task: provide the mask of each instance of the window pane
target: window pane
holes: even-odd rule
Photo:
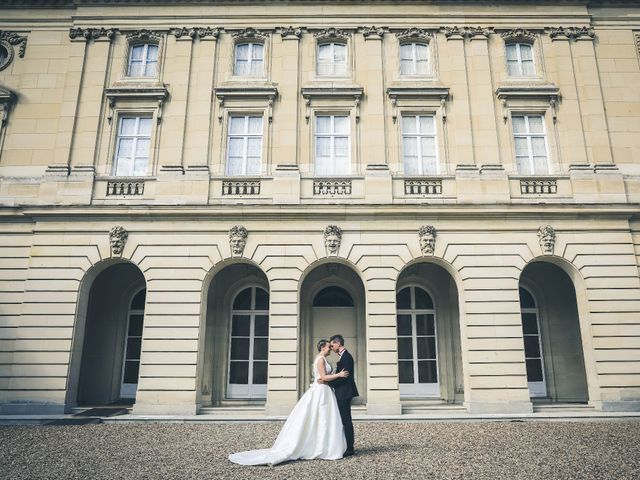
[[[233,315],[232,320],[232,336],[250,336],[250,316],[246,315]]]
[[[436,346],[434,337],[417,337],[417,351],[418,359],[436,359]]]
[[[512,121],[513,129],[514,133],[525,133],[525,120],[523,116],[514,116],[512,117]]]
[[[329,157],[331,154],[331,139],[327,137],[317,137],[316,142],[316,157]]]
[[[139,157],[134,160],[133,171],[133,176],[145,176],[147,173],[147,167],[148,159],[145,157]]]
[[[509,75],[511,76],[515,76],[520,75],[520,64],[516,61],[508,61],[507,64],[507,70]]]
[[[338,175],[347,175],[350,173],[350,169],[349,158],[346,156],[342,157],[336,157],[333,174]]]
[[[425,60],[429,59],[428,58],[428,46],[423,44],[416,44],[416,56],[418,61]]]
[[[435,137],[423,137],[421,144],[421,150],[422,156],[435,156],[436,152],[435,143]]]
[[[118,157],[120,158],[124,157],[128,158],[132,156],[133,143],[134,143],[133,139],[127,138],[122,138],[119,140],[118,151]]]
[[[525,356],[527,358],[533,358],[540,357],[539,340],[537,336],[524,336]]]
[[[245,117],[231,117],[230,119],[229,128],[229,132],[232,134],[240,134],[244,133],[245,123]]]
[[[267,366],[268,366],[267,362],[260,361],[253,363],[253,385],[265,385],[267,382]]]
[[[314,170],[316,175],[331,175],[331,164],[330,157],[320,156],[316,156],[315,162],[315,166]]]
[[[136,123],[136,117],[122,117],[120,120],[120,134],[125,135],[132,135],[135,133]]]
[[[533,61],[524,61],[522,65],[523,75],[532,76],[530,75],[535,75],[535,69]]]
[[[258,337],[268,337],[268,331],[269,319],[268,315],[256,315],[254,322],[254,335]]]
[[[528,144],[527,139],[526,137],[515,137],[514,142],[515,140],[515,147],[516,155],[519,156],[528,156],[529,154],[529,148]]]
[[[237,295],[234,301],[233,308],[235,310],[251,310],[251,287],[245,289]]]
[[[152,62],[148,62],[145,67],[144,76],[151,77],[156,76],[157,68],[157,62],[153,61]]]
[[[396,297],[397,309],[411,309],[411,303],[410,288],[406,287],[397,293]]]
[[[407,60],[412,61],[413,59],[413,44],[408,43],[410,44],[402,44],[400,47],[400,56],[401,60]]]
[[[133,61],[138,61],[142,60],[145,45],[136,45],[131,48],[130,59]]]
[[[255,310],[269,310],[269,293],[264,290],[260,288],[256,288],[255,291],[256,298],[255,299]]]
[[[415,286],[415,309],[433,309],[433,302],[429,294],[424,290]]]
[[[145,158],[149,156],[149,154],[150,140],[143,138],[139,138],[136,143],[136,149],[135,156],[139,158],[141,157]]]
[[[261,134],[262,132],[262,117],[256,116],[250,116],[249,119],[248,129],[248,133],[255,134]]]
[[[411,315],[397,315],[397,335],[402,336],[408,336],[412,335],[412,322]]]
[[[332,59],[331,44],[322,44],[318,46],[318,60],[326,61],[330,61]]]
[[[418,150],[417,144],[418,138],[416,137],[406,137],[406,135],[403,139],[403,151],[405,156],[417,156]]]
[[[534,308],[536,307],[535,302],[533,296],[525,289],[520,287],[519,292],[519,296],[521,307],[522,308]]]
[[[229,156],[227,164],[227,175],[231,176],[242,175],[243,173],[243,158],[235,156]]]
[[[398,361],[399,375],[399,383],[404,384],[410,384],[414,383],[414,379],[413,362],[409,361],[410,362],[404,361]]]
[[[126,359],[139,359],[141,350],[141,343],[142,339],[134,337],[127,339],[127,344]]]
[[[252,175],[256,176],[261,174],[261,158],[258,156],[248,156],[246,164],[246,171],[241,174],[248,175]]]
[[[517,48],[516,44],[508,44],[510,45],[506,45],[506,57],[508,61],[517,61]]]
[[[158,57],[158,47],[157,45],[153,45],[149,44],[147,48],[147,60],[153,62],[157,61]]]
[[[543,117],[541,116],[530,116],[528,117],[529,123],[529,128],[531,133],[544,133]]]
[[[346,46],[342,44],[334,44],[334,53],[333,57],[335,62],[338,64],[343,64],[346,60]]]
[[[250,44],[240,44],[236,46],[236,60],[248,60],[249,56],[249,54]]]
[[[263,73],[263,61],[261,60],[253,60],[251,64],[251,70],[250,75],[255,76],[261,76]]]
[[[531,168],[530,162],[528,157],[516,157],[516,161],[518,173],[522,175],[528,175],[533,174],[533,172]]]
[[[141,135],[150,136],[151,132],[152,120],[150,117],[143,117],[139,119],[138,128],[138,133]]]
[[[437,365],[436,361],[418,361],[418,369],[419,383],[437,383]]]
[[[329,116],[317,116],[316,119],[316,132],[319,133],[330,133],[331,131],[331,117]]]
[[[131,157],[119,157],[117,160],[115,175],[118,176],[127,176],[132,175],[133,167],[133,163]]]
[[[420,132],[423,133],[435,133],[435,126],[434,117],[432,116],[421,116],[419,117],[420,125]]]
[[[537,318],[535,313],[522,313],[521,318],[522,318],[523,332],[525,334],[537,334],[538,332],[537,322]]]
[[[129,319],[128,336],[141,336],[143,327],[143,315],[132,314],[134,315],[130,315]]]
[[[254,156],[261,157],[261,151],[262,137],[249,137],[247,140],[247,155],[256,157]]]
[[[533,58],[532,49],[531,45],[525,44],[520,44],[520,51],[521,59],[524,61],[532,60]]]
[[[231,360],[243,360],[249,358],[249,338],[232,338],[231,343]]]
[[[338,157],[347,157],[349,153],[348,148],[348,137],[336,137],[334,142],[335,150],[335,155]]]
[[[538,382],[543,381],[542,364],[540,360],[537,359],[533,360],[526,360],[527,380],[530,382]]]
[[[131,305],[131,309],[144,309],[146,297],[146,290],[141,290],[133,299]]]
[[[346,116],[335,116],[334,119],[334,132],[340,134],[348,134],[349,132],[349,124],[348,117]]]
[[[230,362],[230,368],[229,383],[234,384],[248,384],[248,370],[249,362]]]
[[[139,361],[126,361],[125,363],[124,376],[123,383],[128,384],[138,384],[139,368]]]
[[[420,166],[420,163],[417,156],[413,156],[405,155],[404,158],[404,173],[408,175],[421,175],[422,173]]]
[[[263,45],[258,43],[253,43],[252,46],[251,50],[252,58],[255,62],[255,60],[262,61],[263,59],[263,51],[264,47]]]
[[[412,116],[403,116],[402,119],[402,132],[406,134],[407,133],[415,133],[417,132],[416,125],[416,117]]]
[[[267,360],[268,348],[268,338],[254,338],[254,360]]]
[[[549,173],[548,170],[548,164],[547,157],[545,156],[534,156],[533,161],[534,159],[534,173],[537,174],[545,174]]]
[[[413,359],[413,343],[412,338],[400,337],[398,340],[398,359]]]
[[[414,66],[415,65],[413,61],[411,60],[401,60],[401,74],[404,75],[411,75],[416,73]]]
[[[545,139],[542,137],[533,137],[532,140],[532,148],[533,152],[532,152],[534,156],[542,156],[546,157],[546,152]]]
[[[433,314],[417,314],[416,317],[416,331],[417,335],[435,335],[435,323]]]
[[[423,170],[422,174],[437,174],[437,158],[433,156],[429,156],[427,157],[423,157],[422,161],[423,165]]]

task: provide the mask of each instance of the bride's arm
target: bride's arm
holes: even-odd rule
[[[345,378],[350,375],[348,371],[344,370],[339,373],[335,374],[328,374],[324,373],[324,360],[321,356],[316,361],[316,368],[319,374],[319,379],[325,382],[329,382],[335,380],[339,378]]]

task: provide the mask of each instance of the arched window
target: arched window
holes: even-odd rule
[[[535,69],[533,55],[533,48],[531,44],[525,43],[507,43],[506,47],[507,71],[510,76],[531,76],[535,75]]]
[[[405,397],[434,396],[439,396],[437,341],[435,310],[432,298],[424,289],[416,286],[408,286],[399,291],[396,298],[397,316],[398,360],[400,395]]]
[[[531,397],[545,397],[547,393],[544,369],[544,364],[540,330],[540,320],[537,305],[534,298],[529,291],[521,287],[519,291],[524,344],[527,379]]]
[[[133,298],[128,311],[127,324],[127,331],[124,352],[124,358],[122,370],[120,398],[135,398],[138,382],[141,348],[146,291],[142,288]]]
[[[247,287],[237,294],[232,303],[228,385],[226,394],[230,398],[266,398],[268,347],[269,315],[269,293],[260,287]]]
[[[149,43],[131,45],[129,52],[129,59],[128,63],[127,76],[132,77],[153,77],[157,76],[158,55],[158,45]]]
[[[401,75],[427,75],[429,72],[429,49],[428,44],[424,43],[410,42],[412,43],[402,43],[400,46],[400,69]]]
[[[344,76],[347,72],[347,47],[344,43],[330,42],[326,42],[318,44],[317,53],[317,75],[322,76]]]
[[[234,71],[234,75],[239,76],[263,76],[264,72],[264,47],[263,43],[249,42],[239,43],[235,46]]]
[[[313,303],[313,307],[353,307],[354,305],[353,299],[349,293],[343,288],[336,286],[332,286],[322,289],[315,297]]]

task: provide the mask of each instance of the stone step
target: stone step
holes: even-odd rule
[[[558,403],[560,404],[533,404],[533,413],[553,413],[576,412],[591,412],[595,411],[594,407],[586,404]]]

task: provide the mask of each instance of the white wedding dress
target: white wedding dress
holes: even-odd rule
[[[258,465],[269,464],[274,465],[287,461],[302,459],[317,459],[334,460],[342,458],[346,447],[346,441],[336,399],[332,389],[328,385],[316,383],[319,376],[316,365],[324,365],[326,374],[331,373],[331,366],[324,357],[319,356],[314,360],[313,377],[313,382],[310,387],[296,404],[271,448],[241,452],[229,455],[229,460],[240,465]],[[324,362],[317,362],[320,357]]]

